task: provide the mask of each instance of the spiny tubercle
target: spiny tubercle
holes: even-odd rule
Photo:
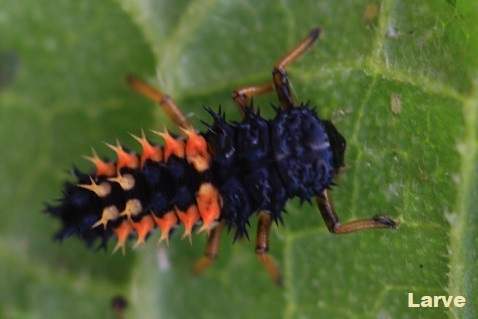
[[[144,244],[145,238],[156,226],[161,229],[161,235],[158,244],[165,240],[168,245],[169,232],[180,223],[184,224],[185,228],[182,238],[188,237],[191,242],[192,227],[198,223],[203,222],[199,232],[204,231],[208,234],[215,225],[217,220],[220,216],[220,206],[221,198],[216,188],[210,183],[205,182],[200,185],[195,197],[195,203],[191,205],[184,211],[176,207],[159,217],[151,210],[145,214],[144,210],[148,209],[136,198],[127,199],[123,204],[106,206],[101,213],[101,218],[93,224],[91,228],[102,227],[106,230],[109,224],[118,238],[114,252],[121,248],[124,254],[126,240],[132,233],[137,232],[137,240],[133,247]],[[160,132],[152,132],[164,138],[166,144],[162,148],[149,142],[146,138],[143,129],[140,137],[130,134],[142,145],[142,152],[140,156],[124,150],[117,139],[116,145],[104,143],[116,152],[118,159],[116,163],[107,162],[100,159],[93,148],[93,157],[84,157],[95,165],[97,172],[90,177],[90,184],[80,184],[76,186],[89,190],[101,199],[110,196],[112,191],[112,183],[118,184],[124,192],[134,192],[136,180],[132,173],[122,173],[122,169],[131,170],[142,170],[147,162],[167,163],[171,156],[184,159],[200,173],[208,171],[211,159],[205,139],[191,128],[182,130],[187,134],[187,139],[180,139],[172,137],[167,130]],[[95,179],[101,176],[106,176],[106,180],[97,183]],[[120,212],[117,206],[125,206]]]

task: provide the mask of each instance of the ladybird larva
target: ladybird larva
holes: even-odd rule
[[[61,220],[63,225],[55,237],[61,240],[74,234],[89,245],[98,239],[105,248],[110,237],[116,236],[118,241],[114,250],[124,250],[126,239],[136,233],[135,247],[142,244],[150,232],[156,227],[161,230],[159,241],[168,241],[172,230],[181,224],[185,225],[183,236],[191,239],[192,229],[197,226],[209,236],[205,257],[199,260],[194,268],[198,273],[210,265],[217,256],[219,234],[224,225],[235,230],[235,237],[248,235],[249,218],[259,214],[256,249],[259,259],[275,282],[282,283],[282,278],[279,269],[267,252],[269,248],[269,234],[272,222],[282,221],[284,207],[289,200],[296,197],[306,202],[315,197],[322,216],[330,232],[337,234],[343,234],[365,229],[396,228],[398,224],[384,215],[340,224],[328,192],[335,178],[344,166],[345,140],[331,121],[320,119],[308,103],[297,103],[293,97],[285,67],[302,55],[318,38],[320,30],[315,27],[306,38],[274,64],[272,81],[263,84],[236,88],[231,96],[244,119],[238,123],[227,123],[224,113],[206,109],[213,120],[212,124],[204,123],[207,129],[202,133],[195,130],[180,110],[168,96],[133,77],[129,77],[129,83],[135,90],[159,103],[180,129],[181,137],[173,136],[167,131],[154,133],[164,140],[163,147],[149,141],[143,131],[141,137],[133,136],[144,148],[140,155],[125,150],[118,141],[115,145],[106,144],[117,153],[117,162],[104,161],[93,151],[93,157],[85,157],[95,165],[95,171],[89,174],[73,170],[77,183],[66,183],[63,196],[58,206],[47,206],[46,211]],[[251,103],[254,96],[276,91],[279,102],[274,119],[264,119]]]

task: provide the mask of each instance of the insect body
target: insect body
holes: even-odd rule
[[[118,154],[117,162],[102,161],[94,152],[88,159],[95,164],[96,170],[90,175],[74,170],[78,183],[67,183],[64,191],[65,195],[58,206],[48,206],[46,211],[61,219],[63,227],[56,237],[60,239],[76,234],[89,245],[99,238],[105,248],[109,238],[115,235],[118,239],[115,249],[124,249],[126,239],[136,232],[136,246],[142,244],[149,233],[157,226],[161,231],[160,241],[167,241],[172,230],[179,224],[184,224],[185,231],[183,237],[190,237],[193,227],[197,225],[209,235],[205,256],[196,263],[195,270],[199,272],[212,263],[217,254],[220,231],[224,226],[235,229],[235,236],[248,236],[249,218],[259,213],[256,253],[274,281],[281,283],[281,275],[275,263],[267,253],[270,229],[273,221],[282,221],[282,213],[287,202],[295,197],[308,201],[315,196],[322,216],[330,232],[340,234],[375,228],[396,228],[398,224],[387,217],[381,216],[340,224],[333,207],[329,193],[333,177],[339,174],[344,165],[345,140],[330,121],[319,119],[315,111],[306,104],[298,104],[292,96],[285,67],[300,56],[318,37],[320,29],[314,29],[307,37],[275,64],[273,71],[273,80],[264,84],[239,88],[234,91],[232,97],[243,117],[241,123],[227,124],[223,114],[207,109],[213,119],[205,133],[197,133],[179,109],[169,97],[134,78],[129,78],[130,85],[144,95],[160,103],[181,130],[185,137],[172,137],[167,131],[155,133],[164,139],[164,146],[160,147],[149,142],[143,132],[141,137],[133,136],[144,147],[141,156],[125,151],[120,144],[108,145]],[[265,119],[255,112],[251,97],[273,91],[277,93],[280,104],[273,119]]]

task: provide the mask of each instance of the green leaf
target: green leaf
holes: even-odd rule
[[[0,318],[116,318],[110,303],[114,296],[123,295],[128,302],[125,318],[281,318],[477,318],[477,260],[478,222],[473,204],[478,195],[478,107],[478,41],[478,6],[473,1],[344,1],[335,3],[330,1],[227,1],[39,1],[26,3],[4,0],[0,4],[0,145],[4,154],[0,168],[0,198],[3,204],[0,228]],[[322,118],[331,118],[348,143],[346,162],[350,167],[336,181],[332,194],[339,217],[343,222],[383,214],[402,221],[397,231],[369,231],[340,236],[329,234],[316,207],[294,201],[288,204],[284,224],[273,228],[270,251],[281,267],[285,281],[284,287],[275,287],[254,254],[254,238],[232,245],[232,234],[223,234],[219,259],[200,277],[192,277],[190,270],[196,259],[203,255],[204,235],[194,236],[192,246],[177,234],[171,239],[170,248],[156,246],[158,233],[152,235],[145,248],[125,255],[93,252],[72,238],[60,245],[50,239],[59,226],[57,221],[42,213],[43,204],[61,196],[61,185],[72,162],[86,172],[90,164],[80,158],[94,147],[102,155],[111,155],[101,141],[112,142],[117,138],[126,146],[137,148],[128,134],[172,124],[157,106],[136,94],[124,84],[125,74],[134,73],[167,91],[198,128],[203,127],[199,120],[211,121],[202,106],[223,107],[229,120],[241,120],[229,94],[236,87],[269,81],[272,64],[317,25],[323,30],[319,43],[287,69],[298,99],[314,104]],[[424,295],[463,295],[467,298],[466,307],[408,308],[408,292],[419,298]],[[255,99],[265,117],[274,116],[269,104],[277,102],[275,96],[269,95]],[[254,235],[255,219],[250,227]]]

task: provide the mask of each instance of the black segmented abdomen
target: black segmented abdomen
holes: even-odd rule
[[[157,225],[162,231],[161,240],[167,240],[170,230],[179,223],[184,223],[186,228],[185,235],[190,236],[192,224],[203,223],[202,229],[209,231],[216,221],[225,220],[229,226],[236,229],[236,235],[247,234],[248,219],[258,211],[268,212],[274,220],[282,220],[281,214],[288,200],[295,197],[308,200],[330,186],[334,168],[334,160],[327,133],[327,123],[319,119],[314,111],[305,105],[276,110],[275,119],[266,120],[250,108],[245,110],[245,118],[239,123],[227,123],[222,115],[208,110],[215,121],[204,134],[197,135],[191,129],[186,139],[168,140],[168,132],[160,134],[166,138],[166,145],[162,148],[151,145],[144,137],[136,138],[144,146],[142,157],[123,151],[120,145],[111,146],[119,155],[119,162],[107,164],[96,157],[90,158],[97,165],[97,172],[89,176],[75,171],[78,180],[77,184],[67,184],[59,206],[48,206],[46,211],[62,219],[63,228],[56,236],[61,239],[74,234],[90,244],[97,238],[101,238],[104,247],[109,237],[116,233],[119,239],[116,249],[124,246],[124,241],[133,231],[138,233],[138,244],[143,242],[147,234]],[[200,144],[206,141],[207,146],[190,149],[196,141]],[[173,148],[170,144],[179,143],[176,154],[169,154]]]

